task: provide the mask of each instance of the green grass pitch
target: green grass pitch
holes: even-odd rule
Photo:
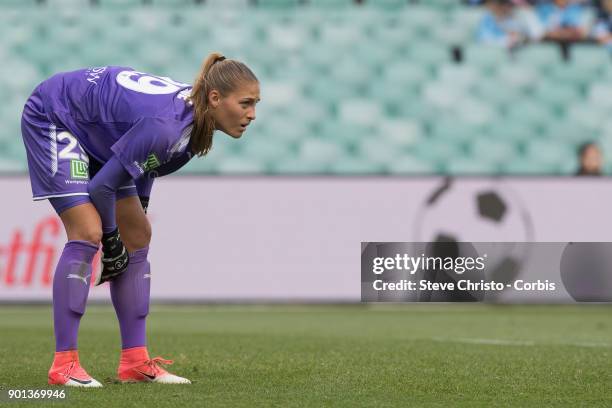
[[[169,370],[193,380],[193,385],[119,384],[113,381],[120,350],[118,326],[112,308],[108,306],[90,306],[82,322],[79,341],[81,361],[86,369],[105,385],[103,389],[68,389],[68,402],[52,404],[56,406],[112,407],[219,406],[233,407],[272,406],[352,407],[356,406],[479,407],[505,406],[540,407],[612,406],[612,306],[543,306],[421,305],[276,306],[154,306],[149,317],[148,335],[150,354],[176,360]],[[51,308],[42,306],[1,306],[0,311],[0,386],[5,389],[47,388],[46,373],[53,356]],[[6,406],[42,406],[29,403],[13,403]]]

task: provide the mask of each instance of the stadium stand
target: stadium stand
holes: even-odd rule
[[[330,1],[308,0],[207,1],[183,0],[1,0],[0,5],[0,92],[6,99],[0,107],[0,172],[22,172],[27,169],[20,133],[20,113],[24,102],[35,85],[54,72],[101,65],[124,65],[190,83],[207,53],[216,50],[249,63],[262,82],[262,101],[258,107],[258,119],[240,142],[218,134],[210,157],[192,162],[180,172],[195,174],[574,174],[577,165],[576,148],[586,141],[600,142],[605,156],[612,157],[612,143],[607,140],[612,124],[605,116],[612,106],[612,70],[608,48],[592,43],[572,45],[566,54],[554,43],[530,44],[515,50],[476,43],[476,28],[486,9],[468,6],[453,0],[402,1],[398,0]]]

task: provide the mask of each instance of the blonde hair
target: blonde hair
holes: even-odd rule
[[[256,76],[244,63],[231,59],[227,59],[220,52],[213,52],[206,57],[194,82],[191,93],[188,99],[194,106],[194,121],[191,133],[191,140],[192,152],[200,156],[206,155],[212,147],[213,135],[215,128],[215,123],[209,111],[208,100],[209,93],[213,90],[217,90],[222,96],[226,96],[237,89],[241,84],[251,82],[259,82]]]

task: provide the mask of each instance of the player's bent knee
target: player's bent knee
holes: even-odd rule
[[[129,252],[131,252],[148,247],[150,245],[152,234],[152,229],[150,224],[148,221],[143,223],[138,226],[129,226],[132,228],[124,228],[122,231],[120,226],[120,232],[124,243],[128,249]]]
[[[152,238],[152,229],[151,225],[147,220],[144,227],[142,232],[143,236],[142,237],[144,245],[143,248],[146,246],[149,246],[150,243]]]
[[[101,229],[93,228],[88,228],[82,229],[78,232],[78,240],[85,241],[89,242],[95,245],[99,245],[102,239],[103,233]]]
[[[95,245],[99,245],[102,238],[102,228],[100,218],[95,208],[92,204],[88,203],[70,208],[60,214],[63,223],[66,231],[67,236],[70,241],[76,240],[89,242]]]

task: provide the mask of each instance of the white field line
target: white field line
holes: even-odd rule
[[[458,338],[438,337],[434,337],[430,339],[437,342],[450,343],[486,345],[511,346],[571,346],[578,347],[601,348],[612,348],[612,343],[597,341],[593,342],[583,341],[571,341],[549,342],[539,342],[531,340],[516,340],[498,339],[476,338]]]

